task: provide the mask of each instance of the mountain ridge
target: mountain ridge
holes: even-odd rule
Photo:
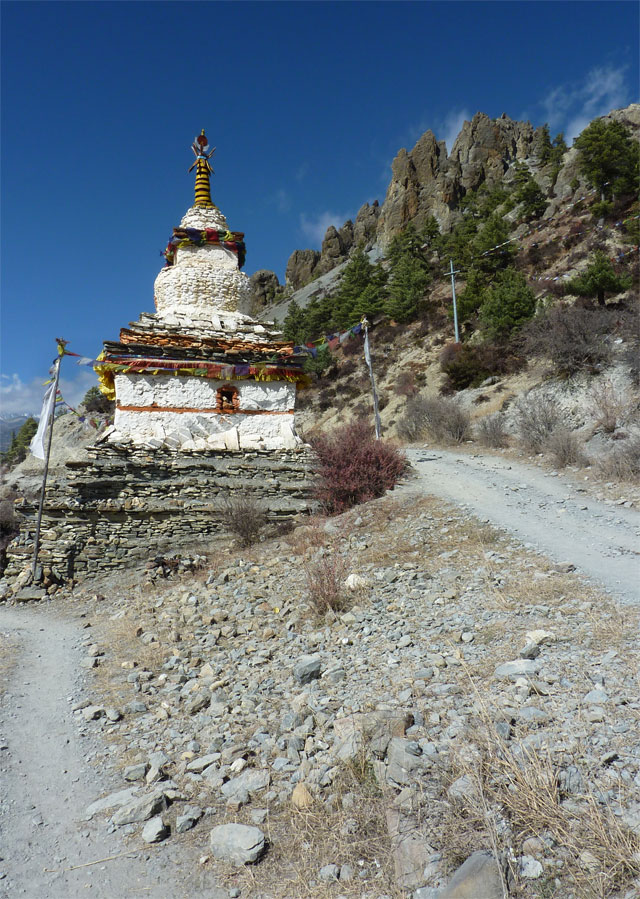
[[[490,189],[507,179],[515,163],[525,164],[538,184],[548,195],[548,207],[543,217],[549,218],[570,195],[584,189],[586,183],[578,170],[576,148],[565,149],[559,162],[545,162],[540,154],[549,130],[544,126],[534,127],[530,122],[513,120],[505,113],[494,120],[482,112],[477,112],[470,121],[465,121],[448,155],[445,141],[438,141],[431,130],[424,131],[411,150],[400,148],[391,164],[391,177],[383,202],[363,203],[354,221],[349,219],[339,228],[329,225],[320,249],[295,249],[287,262],[284,286],[279,283],[276,273],[262,269],[251,276],[255,309],[263,319],[267,308],[344,263],[358,246],[381,252],[387,249],[392,239],[410,223],[419,229],[431,215],[436,219],[442,233],[448,232],[463,218],[461,203],[468,194],[485,184]],[[605,121],[616,120],[629,128],[638,140],[640,125],[640,104],[635,103],[599,117]],[[576,177],[580,183],[578,190],[571,187]]]

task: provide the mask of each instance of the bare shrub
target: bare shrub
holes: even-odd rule
[[[352,421],[329,434],[313,437],[310,442],[316,454],[316,468],[317,482],[314,494],[328,514],[338,513],[358,504],[383,495],[386,490],[394,486],[407,468],[406,458],[393,445],[374,438],[372,428],[363,421]]]
[[[304,570],[309,601],[313,607],[321,616],[330,610],[336,612],[342,611],[346,608],[348,603],[344,583],[347,572],[346,560],[332,547],[320,550],[314,558],[304,563]]]
[[[604,476],[621,480],[636,481],[640,480],[640,437],[620,443],[603,458],[598,461],[598,468]]]
[[[414,395],[418,392],[418,388],[416,384],[416,375],[414,370],[410,369],[405,369],[398,374],[395,385],[395,393],[400,396],[410,397]]]
[[[593,410],[596,417],[597,426],[601,428],[605,433],[612,434],[622,422],[628,409],[629,403],[616,390],[610,379],[607,379],[593,388],[591,393]]]
[[[483,418],[476,423],[476,436],[478,441],[485,446],[495,448],[501,448],[507,446],[508,441],[504,418],[500,413],[494,413]]]
[[[267,518],[266,513],[255,499],[249,496],[229,497],[225,499],[222,511],[222,518],[225,525],[238,539],[241,546],[246,547],[250,546],[257,542],[266,524]]]
[[[427,431],[434,441],[457,444],[470,437],[471,433],[471,425],[469,413],[461,407],[460,403],[455,399],[444,397],[427,397],[422,395],[412,398],[407,404],[405,413],[398,425],[398,431],[403,438],[413,440],[421,438]]]
[[[561,426],[553,431],[549,436],[545,444],[545,450],[553,456],[555,463],[558,467],[564,467],[568,465],[581,465],[585,463],[585,458],[583,450],[582,442],[576,433],[565,427]]]
[[[591,309],[574,307],[553,307],[529,323],[524,330],[526,348],[530,353],[545,356],[551,360],[560,374],[571,375],[580,371],[597,372],[611,359],[611,347],[607,338],[615,324],[611,311],[603,308]]]
[[[560,422],[560,412],[554,401],[529,395],[519,400],[516,406],[517,414],[516,424],[521,442],[524,448],[530,452],[539,453],[543,452],[548,439],[558,426]]]

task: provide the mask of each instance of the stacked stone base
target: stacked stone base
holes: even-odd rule
[[[172,453],[168,451],[123,451],[110,447],[91,448],[88,461],[66,463],[66,477],[48,486],[42,520],[39,562],[43,568],[52,568],[58,580],[81,579],[139,563],[172,552],[215,552],[215,541],[208,539],[227,531],[223,518],[226,500],[237,498],[253,498],[265,512],[271,529],[309,510],[311,453],[306,448],[282,451]],[[25,517],[21,533],[7,549],[8,565],[4,576],[10,580],[19,574],[32,559],[37,506],[24,503],[16,509]]]

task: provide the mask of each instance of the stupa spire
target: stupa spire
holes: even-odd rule
[[[214,207],[210,193],[210,176],[214,171],[209,160],[215,151],[215,147],[209,151],[209,145],[203,128],[200,135],[195,138],[192,147],[196,160],[189,169],[189,173],[196,167],[195,194],[195,207],[201,207],[210,208]]]

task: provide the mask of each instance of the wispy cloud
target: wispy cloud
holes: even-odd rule
[[[3,415],[16,414],[30,414],[39,417],[46,388],[43,384],[43,378],[36,378],[27,383],[23,382],[16,373],[10,375],[0,375],[0,409]],[[80,403],[89,388],[98,382],[93,371],[89,369],[81,371],[74,377],[60,377],[60,391],[65,401],[74,407]]]
[[[450,153],[456,138],[460,132],[464,122],[472,119],[468,109],[464,108],[458,110],[454,109],[450,110],[439,125],[437,134],[438,138],[445,141],[447,148],[447,152]]]
[[[350,217],[348,213],[344,213],[328,211],[324,211],[313,215],[308,215],[305,213],[300,214],[300,227],[302,232],[312,243],[314,248],[319,248],[321,244],[327,229],[331,224],[338,228]]]
[[[594,118],[604,115],[613,109],[626,105],[630,100],[631,92],[626,81],[626,66],[617,67],[609,65],[593,68],[581,82],[568,83],[555,87],[542,101],[545,117],[553,132],[560,130],[564,131],[567,142],[571,143]]]
[[[291,210],[292,203],[292,199],[289,193],[285,189],[281,188],[273,193],[269,198],[272,205],[276,207],[277,211],[283,214]]]

